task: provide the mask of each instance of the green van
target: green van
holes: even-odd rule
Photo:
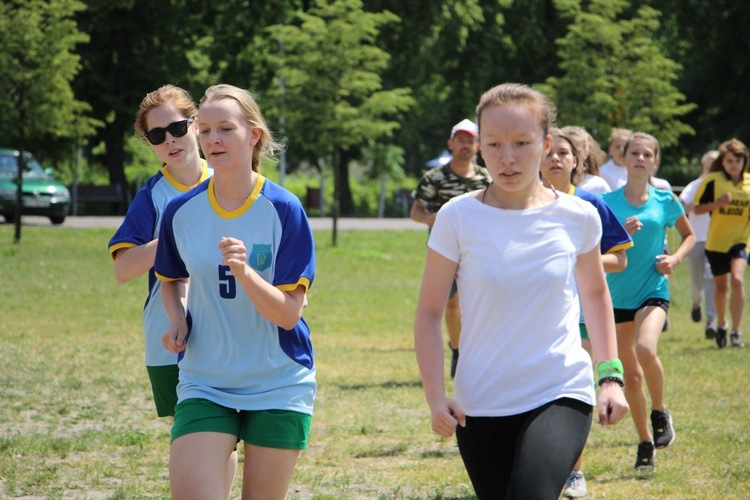
[[[62,224],[68,214],[70,203],[70,194],[68,189],[53,177],[51,169],[45,169],[34,159],[30,153],[25,153],[26,163],[26,169],[23,175],[22,192],[23,214],[45,216],[55,225]],[[0,213],[5,219],[6,223],[14,222],[16,206],[16,183],[18,151],[0,148]]]

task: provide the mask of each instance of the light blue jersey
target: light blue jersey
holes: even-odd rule
[[[109,242],[109,251],[113,258],[118,250],[140,246],[158,238],[161,221],[167,203],[177,196],[186,192],[193,186],[184,185],[175,180],[169,173],[165,166],[160,171],[148,180],[145,186],[138,191],[121,225]],[[176,365],[177,361],[176,355],[162,346],[161,339],[170,324],[163,307],[160,281],[156,279],[152,267],[148,272],[148,296],[144,305],[143,318],[145,341],[145,365],[150,366]],[[202,171],[199,183],[205,181],[213,172],[202,159]]]
[[[207,399],[225,407],[241,410],[260,410],[277,409],[312,414],[316,386],[312,347],[308,325],[302,318],[292,330],[286,330],[270,322],[260,314],[223,261],[218,245],[222,237],[233,237],[243,241],[248,253],[248,263],[264,280],[285,291],[293,290],[300,285],[309,288],[315,275],[314,241],[308,219],[298,199],[283,188],[260,176],[252,193],[242,207],[230,212],[223,210],[214,197],[213,178],[168,204],[163,220],[155,265],[156,277],[166,280],[189,278],[188,310],[189,338],[180,363],[179,402],[192,398]]]
[[[635,215],[644,226],[632,236],[634,245],[626,251],[628,265],[623,272],[607,274],[607,280],[615,309],[637,309],[647,300],[653,298],[670,299],[668,278],[656,269],[656,256],[664,254],[664,244],[667,227],[673,227],[675,223],[684,213],[684,207],[671,191],[660,190],[649,185],[649,198],[642,206],[633,206],[626,200],[624,187],[609,193],[604,193],[602,197],[616,215],[618,220],[624,225],[626,219]]]

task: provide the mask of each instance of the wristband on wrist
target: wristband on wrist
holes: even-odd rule
[[[622,379],[624,374],[624,369],[622,363],[619,359],[620,358],[616,358],[611,360],[605,361],[599,364],[597,368],[599,380],[609,377],[614,377]]]
[[[598,380],[598,386],[600,387],[605,383],[610,382],[617,383],[621,388],[624,387],[624,381],[621,377],[617,376],[610,376],[608,377],[603,377]]]

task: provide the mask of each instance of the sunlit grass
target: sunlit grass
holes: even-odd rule
[[[21,245],[12,245],[12,226],[1,225],[0,234],[0,497],[133,499],[170,497],[167,471],[170,422],[156,417],[143,361],[143,345],[140,315],[146,292],[145,278],[120,286],[114,279],[107,246],[112,230],[24,227]],[[330,232],[316,233],[318,273],[309,295],[310,305],[305,315],[312,328],[319,385],[309,449],[301,455],[288,497],[311,499],[468,499],[474,496],[453,439],[445,440],[432,433],[413,351],[412,325],[425,253],[426,231],[340,232],[338,248],[330,247]],[[718,349],[703,337],[702,325],[691,323],[687,269],[683,264],[672,280],[671,328],[662,337],[659,351],[667,373],[667,401],[675,420],[677,440],[671,448],[657,452],[655,473],[645,477],[633,472],[637,437],[630,419],[613,428],[592,427],[584,463],[591,498],[750,498],[750,402],[744,381],[750,380],[749,349]],[[232,498],[239,498],[239,487],[235,487]]]

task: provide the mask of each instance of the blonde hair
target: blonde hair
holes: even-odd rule
[[[170,84],[167,84],[147,94],[142,100],[134,125],[135,135],[145,140],[145,134],[147,131],[147,114],[152,110],[165,104],[170,103],[175,107],[180,114],[186,118],[195,118],[197,115],[197,108],[190,94],[185,90]]]
[[[701,164],[705,162],[713,162],[720,154],[718,150],[709,150],[703,154],[700,160]]]
[[[280,149],[280,144],[274,140],[256,101],[252,94],[248,91],[228,84],[220,84],[209,87],[205,92],[200,102],[201,106],[208,102],[226,99],[231,99],[238,103],[245,119],[251,127],[260,130],[260,137],[258,142],[253,149],[252,160],[252,170],[259,172],[262,158],[265,157],[270,159],[274,158],[274,153]]]
[[[481,134],[481,116],[484,109],[489,107],[507,104],[525,104],[536,111],[545,136],[549,133],[550,128],[554,127],[556,120],[556,108],[553,102],[546,95],[539,91],[522,84],[512,83],[505,83],[493,87],[484,93],[481,97],[476,109],[477,121],[480,128],[480,136]]]
[[[615,128],[613,127],[610,133],[609,140],[610,143],[619,138],[624,139],[628,139],[633,133],[631,130],[623,128]]]

